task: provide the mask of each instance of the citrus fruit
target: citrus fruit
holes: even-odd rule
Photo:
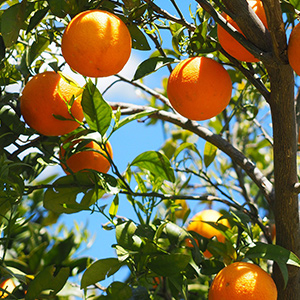
[[[210,225],[210,224],[204,222],[217,222],[220,217],[221,219],[222,215],[220,212],[212,209],[206,209],[196,214],[191,220],[187,227],[187,231],[193,231],[204,237],[209,238],[209,239],[215,236],[219,242],[225,242],[225,238],[223,234],[218,230]],[[229,223],[227,219],[222,219],[217,223],[220,223],[228,227],[229,227]],[[207,250],[203,253],[206,258],[209,258],[213,255]],[[191,242],[188,239],[187,242],[188,246],[192,246]]]
[[[83,11],[77,15],[70,21],[63,34],[61,48],[63,56],[70,67],[82,75],[92,77],[104,77],[116,74],[120,72],[130,57],[132,44],[130,34],[128,29],[124,22],[118,17],[110,12],[98,10]]]
[[[167,93],[171,104],[176,111],[183,116],[189,119],[199,121],[211,118],[222,112],[229,103],[232,91],[232,83],[229,75],[222,65],[210,58],[204,57],[193,57],[181,61],[173,70],[169,78],[167,88]]]
[[[66,174],[70,174],[69,169],[75,173],[87,169],[95,170],[99,172],[106,173],[110,170],[110,163],[106,156],[106,152],[102,149],[98,143],[92,141],[88,143],[79,151],[72,154],[65,150],[62,145],[60,152],[60,156],[63,161],[63,165],[62,166]],[[71,151],[73,149],[81,143],[82,139],[75,140],[70,141],[68,139],[65,143],[67,146],[67,142],[70,142],[69,146]],[[111,158],[113,157],[113,153],[111,145],[108,141],[105,144],[106,150]]]
[[[179,206],[180,207],[176,208],[175,213],[174,213],[176,217],[176,218],[181,219],[183,219],[188,210],[189,209],[187,204],[186,201],[187,200],[182,199],[179,199],[175,200],[174,204]]]
[[[258,62],[260,59],[255,58],[251,53],[236,40],[222,27],[219,25],[217,25],[217,33],[219,41],[223,49],[232,56],[237,59],[241,61],[250,62]],[[261,0],[248,0],[248,3],[265,26],[267,29],[267,21],[264,9]],[[222,16],[226,19],[226,21],[230,24],[237,30],[242,34],[242,32],[236,23],[226,14],[222,12]]]
[[[277,288],[271,276],[261,268],[254,264],[246,262],[235,262],[222,269],[215,277],[212,283],[209,291],[208,300],[259,300],[277,300]]]
[[[67,134],[75,129],[80,125],[72,118],[72,114],[78,121],[83,121],[83,113],[81,105],[81,97],[82,89],[74,84],[71,84],[62,78],[58,73],[48,71],[36,75],[28,81],[23,90],[20,100],[20,104],[21,112],[26,123],[31,127],[41,134],[48,136],[57,136]],[[75,96],[75,100],[72,105],[70,114],[66,103],[71,101]],[[62,117],[62,119],[57,118]]]
[[[0,283],[0,288],[8,292],[5,292],[1,290],[0,291],[0,298],[5,298],[9,296],[13,291],[15,289],[16,285],[12,279],[11,278],[7,279]]]
[[[293,29],[290,35],[288,45],[288,56],[289,62],[291,66],[298,76],[299,74],[300,76],[300,23],[298,23]]]

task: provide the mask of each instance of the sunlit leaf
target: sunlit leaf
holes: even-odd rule
[[[214,160],[216,156],[217,148],[217,147],[212,144],[208,142],[205,143],[204,152],[204,163],[207,168]]]
[[[112,117],[112,109],[108,103],[104,100],[100,92],[90,79],[85,87],[82,97],[81,105],[82,105],[85,118],[90,128],[91,129],[99,132],[103,137],[110,125]]]
[[[142,169],[145,169],[151,172],[153,175],[169,181],[174,182],[175,178],[174,172],[168,159],[165,155],[159,152],[155,151],[146,151],[135,158],[130,165],[132,166],[136,166]]]

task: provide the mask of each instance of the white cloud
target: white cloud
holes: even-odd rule
[[[103,96],[105,100],[109,101],[136,102],[139,98],[136,92],[136,88],[132,85],[128,83],[124,82],[120,82],[118,78],[113,76],[98,78],[97,82],[97,86],[101,93],[106,92]],[[133,51],[130,58],[120,73],[120,75],[129,79],[132,79],[134,74],[137,67],[141,61],[137,55]],[[73,72],[67,64],[63,70],[63,74],[64,73],[70,76],[81,85],[83,86],[85,83],[84,77],[79,74]],[[108,86],[110,88],[107,90]],[[96,79],[92,79],[93,81]]]

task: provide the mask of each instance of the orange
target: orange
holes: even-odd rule
[[[245,48],[227,32],[224,28],[217,24],[217,33],[219,41],[223,49],[232,56],[237,59],[241,61],[250,62],[256,62],[260,61],[256,58]],[[267,29],[267,21],[264,9],[261,0],[248,0],[248,3],[262,22]],[[229,23],[235,28],[242,34],[242,32],[236,23],[226,14],[222,12],[222,15],[226,20]]]
[[[183,219],[188,210],[189,209],[187,204],[186,201],[187,200],[182,199],[178,199],[173,202],[177,205],[179,205],[178,209],[177,207],[176,209],[174,215],[175,213],[176,218],[181,219]]]
[[[213,281],[209,291],[208,300],[277,300],[277,289],[275,284],[270,275],[258,266],[247,262],[235,262],[222,269],[216,276]]]
[[[293,29],[289,38],[288,47],[288,56],[289,62],[291,66],[298,76],[299,74],[300,76],[300,23],[298,23]]]
[[[124,22],[118,17],[110,12],[98,10],[91,10],[82,12],[75,16],[68,25],[63,34],[61,46],[63,56],[70,67],[82,75],[90,77],[104,77],[116,74],[120,72],[130,57],[132,43],[130,34],[128,29]]]
[[[7,279],[0,283],[0,288],[7,291],[8,292],[5,292],[1,290],[0,291],[0,298],[5,298],[9,296],[9,294],[11,294],[15,288],[16,286],[13,280],[9,278],[10,279]]]
[[[68,110],[66,102],[69,102],[74,96],[76,99],[72,105],[71,112],[72,114],[80,123],[83,119],[83,113],[81,105],[81,97],[79,97],[82,92],[82,89],[64,80],[58,73],[48,71],[46,72],[35,75],[24,87],[20,101],[21,112],[27,124],[41,134],[48,136],[57,136],[66,134],[76,129],[79,125],[71,116]],[[65,118],[66,120],[57,119],[55,115]]]
[[[196,214],[191,220],[187,227],[187,231],[193,231],[204,237],[209,238],[209,239],[215,236],[219,242],[225,242],[225,238],[223,234],[218,230],[213,227],[209,224],[205,223],[206,222],[217,222],[220,217],[222,217],[221,213],[215,210],[211,209],[206,209]],[[227,219],[222,219],[217,223],[220,223],[228,227],[229,227],[229,223]],[[207,250],[203,253],[206,258],[209,258],[213,255]],[[191,246],[191,242],[187,240],[188,246]]]
[[[85,145],[80,151],[73,154],[69,156],[65,149],[61,146],[60,157],[65,160],[65,165],[62,166],[67,175],[71,173],[67,170],[67,166],[73,173],[87,169],[95,170],[99,172],[106,173],[110,170],[110,164],[109,160],[105,157],[106,155],[105,151],[101,148],[99,144],[93,141],[92,141]],[[107,140],[105,146],[108,153],[111,158],[113,157],[113,153],[111,145]],[[73,148],[83,141],[79,139],[71,142],[71,148]]]
[[[222,112],[229,103],[232,91],[232,83],[229,75],[222,65],[212,59],[205,57],[193,57],[181,61],[173,70],[168,80],[167,93],[171,104],[176,111],[183,116],[189,119],[199,121],[211,118]]]

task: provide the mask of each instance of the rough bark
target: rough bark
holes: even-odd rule
[[[293,252],[300,257],[299,207],[298,204],[298,196],[294,191],[294,186],[297,181],[297,176],[296,153],[297,149],[296,138],[296,124],[294,100],[294,83],[292,71],[289,65],[283,65],[269,70],[269,74],[271,83],[271,90],[270,103],[272,116],[273,132],[274,169],[275,187],[275,201],[273,205],[273,209],[275,217],[276,231],[276,243]],[[295,299],[300,299],[300,275],[299,268],[289,267],[289,278],[287,287],[283,290],[283,281],[279,270],[275,265],[274,272],[274,278],[279,292],[278,299],[286,300]]]

